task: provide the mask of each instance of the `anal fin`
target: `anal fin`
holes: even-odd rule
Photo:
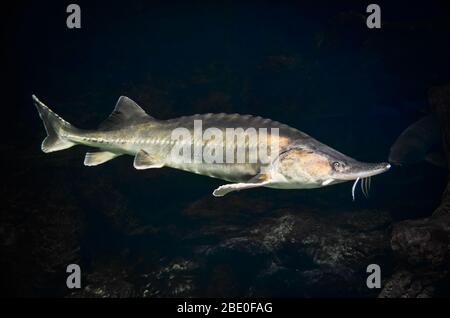
[[[134,159],[134,167],[139,170],[154,168],[160,168],[164,166],[164,162],[160,157],[147,153],[146,151],[141,149],[136,155]]]
[[[101,152],[90,152],[86,153],[85,159],[84,161],[84,165],[89,166],[96,166],[103,163],[113,159],[121,155],[119,154],[114,153],[110,152],[105,151]]]
[[[270,183],[272,182],[267,174],[259,174],[249,180],[248,182],[238,183],[225,184],[214,190],[213,195],[217,197],[221,197],[229,193],[234,191],[238,191],[252,188],[261,187]]]

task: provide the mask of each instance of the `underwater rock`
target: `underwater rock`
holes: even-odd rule
[[[435,268],[449,263],[450,259],[450,252],[449,248],[450,238],[449,225],[433,219],[426,218],[419,220],[409,220],[401,222],[395,225],[392,232],[391,246],[394,252],[401,258],[405,260],[412,265],[421,265],[427,268]]]
[[[332,211],[302,207],[286,207],[274,211],[270,204],[264,208],[264,204],[258,205],[249,198],[243,199],[236,196],[231,196],[227,199],[234,202],[235,212],[228,203],[216,204],[216,200],[208,198],[196,202],[187,208],[184,215],[199,222],[204,219],[211,221],[195,229],[182,241],[211,242],[207,245],[198,246],[194,257],[201,266],[204,277],[204,284],[199,284],[198,295],[203,296],[211,295],[222,296],[238,295],[243,296],[292,296],[310,297],[322,295],[325,289],[328,296],[364,296],[376,293],[367,289],[360,281],[365,281],[367,275],[365,271],[368,264],[379,263],[388,268],[387,256],[390,252],[390,229],[391,220],[388,212],[375,210],[351,211]],[[248,215],[252,216],[251,224],[245,221]],[[237,223],[238,212],[243,222]],[[205,282],[216,282],[209,284]]]
[[[123,268],[109,265],[111,266],[103,266],[87,274],[83,282],[85,285],[82,289],[74,291],[67,297],[72,298],[119,298],[136,297],[136,291],[132,283],[131,284],[127,273]]]
[[[393,275],[386,283],[381,293],[379,294],[379,298],[429,298],[433,296],[435,292],[434,283],[438,279],[415,274],[406,270],[400,270]]]
[[[347,266],[356,266],[386,252],[389,246],[388,235],[389,216],[386,212],[369,210],[353,212],[341,212],[332,217],[325,216],[318,211],[309,212],[290,210],[283,210],[281,216],[273,220],[270,224],[263,222],[250,231],[267,246],[276,252],[288,247],[294,249],[300,250],[317,266],[328,266],[332,267]],[[365,225],[370,221],[370,226],[366,228]]]
[[[196,295],[197,289],[197,283],[195,280],[195,275],[198,275],[199,264],[194,261],[183,258],[178,258],[167,263],[164,263],[159,266],[157,270],[149,273],[143,274],[140,280],[145,282],[139,290],[140,297],[191,297]]]

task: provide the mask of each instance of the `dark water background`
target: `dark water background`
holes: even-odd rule
[[[370,162],[386,161],[391,144],[408,125],[428,113],[428,89],[450,80],[450,18],[444,0],[419,3],[400,1],[381,2],[383,26],[381,30],[369,30],[365,23],[366,1],[312,1],[305,4],[257,2],[232,3],[117,1],[78,1],[82,14],[82,30],[70,30],[65,26],[67,1],[30,1],[12,6],[3,11],[2,31],[5,91],[2,95],[3,125],[7,138],[2,138],[6,201],[7,221],[29,234],[14,242],[9,257],[18,257],[14,267],[6,261],[4,293],[22,295],[66,295],[55,277],[28,269],[30,265],[55,255],[34,255],[33,239],[53,228],[45,221],[39,222],[27,216],[30,210],[45,218],[47,206],[71,209],[68,202],[72,202],[81,213],[82,234],[76,234],[77,260],[90,271],[99,262],[108,262],[118,257],[124,260],[139,260],[144,268],[164,258],[189,256],[193,245],[209,243],[194,241],[184,244],[173,238],[170,231],[186,233],[210,221],[187,217],[182,212],[199,200],[206,200],[222,181],[169,169],[137,171],[132,167],[132,158],[123,156],[98,167],[88,168],[82,165],[86,149],[81,147],[47,155],[40,153],[40,144],[46,133],[30,99],[33,93],[65,119],[81,128],[94,128],[109,114],[120,94],[130,97],[156,118],[164,119],[196,113],[221,112],[259,115],[292,125],[351,157]],[[314,190],[279,191],[270,189],[254,189],[244,194],[242,200],[269,201],[274,208],[299,205],[317,208],[332,218],[336,210],[378,209],[388,211],[394,221],[428,216],[438,204],[445,182],[445,172],[425,163],[402,168],[394,168],[387,173],[373,178],[371,196],[367,201],[358,191],[356,203],[351,201],[351,183]],[[137,237],[128,233],[136,224],[159,231],[157,236]],[[252,223],[252,215],[242,215],[242,226]],[[239,265],[240,259],[228,258],[229,263]],[[112,207],[124,213],[107,212]]]

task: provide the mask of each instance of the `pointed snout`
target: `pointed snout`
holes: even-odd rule
[[[345,172],[339,175],[339,180],[355,180],[358,178],[365,178],[380,174],[385,172],[390,169],[391,165],[385,162],[381,163],[365,163],[356,161],[351,163],[349,169]]]

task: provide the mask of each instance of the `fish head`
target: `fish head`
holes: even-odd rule
[[[331,177],[338,181],[350,181],[355,180],[359,178],[362,179],[374,176],[385,172],[390,169],[391,165],[387,162],[375,163],[371,163],[361,162],[354,159],[348,160],[338,160],[331,162],[333,173],[332,171]]]
[[[386,162],[378,163],[367,163],[358,161],[337,151],[330,147],[316,141],[299,143],[292,146],[286,151],[280,155],[280,171],[286,178],[289,181],[302,183],[306,186],[322,186],[349,181],[366,178],[383,173],[390,169],[390,164]]]

